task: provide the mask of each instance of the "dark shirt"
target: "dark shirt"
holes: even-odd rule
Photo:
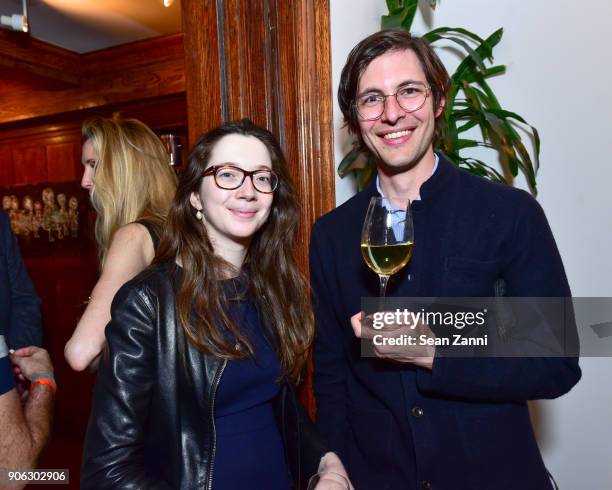
[[[150,235],[153,245],[154,251],[157,251],[159,245],[160,239],[160,234],[159,225],[155,224],[150,219],[143,218],[135,222],[142,225],[146,228]]]
[[[10,348],[16,349],[31,345],[42,346],[42,329],[40,307],[40,300],[33,286],[20,253],[17,241],[10,227],[7,215],[0,211],[0,335],[4,335],[6,342]]]
[[[4,337],[0,335],[0,395],[6,393],[15,387],[14,378],[10,368],[10,361],[8,355],[8,350],[4,341]]]
[[[263,335],[260,319],[254,303],[247,300],[232,300],[230,316],[247,336],[255,351],[255,359],[249,357],[228,362],[223,372],[217,392],[215,407],[215,419],[217,442],[213,476],[213,489],[218,490],[250,489],[289,490],[291,485],[284,459],[283,445],[273,410],[272,401],[279,393],[280,387],[277,381],[281,372],[278,357]]]

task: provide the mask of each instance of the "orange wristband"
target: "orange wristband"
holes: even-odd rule
[[[39,377],[39,378],[33,381],[30,386],[32,387],[36,385],[36,384],[47,385],[51,388],[53,394],[55,395],[57,390],[57,388],[56,383],[52,380],[46,377]]]

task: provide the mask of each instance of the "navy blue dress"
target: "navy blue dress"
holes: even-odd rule
[[[277,382],[280,372],[280,365],[277,355],[264,336],[258,313],[252,301],[244,300],[231,300],[231,317],[246,333],[254,349],[255,359],[249,357],[235,361],[228,361],[217,390],[215,412],[216,439],[217,443],[213,473],[213,490],[257,489],[276,490],[290,490],[291,485],[285,459],[282,439],[273,413],[272,400],[281,389]]]

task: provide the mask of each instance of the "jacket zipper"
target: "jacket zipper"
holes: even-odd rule
[[[216,438],[215,415],[214,416],[215,409],[215,405],[216,395],[219,383],[223,373],[227,364],[227,359],[224,359],[223,363],[218,373],[213,381],[213,391],[211,403],[211,419],[213,438],[213,444],[210,462],[210,467],[206,489],[211,490],[212,488],[212,483],[214,466],[214,462],[216,450]]]

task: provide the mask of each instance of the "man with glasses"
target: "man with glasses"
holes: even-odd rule
[[[365,38],[350,53],[342,73],[338,95],[339,105],[350,131],[357,135],[360,147],[376,160],[377,177],[369,187],[315,223],[311,243],[311,277],[317,330],[314,351],[314,386],[318,410],[318,425],[343,460],[356,489],[543,489],[551,486],[531,427],[526,400],[557,397],[567,392],[581,378],[577,359],[561,358],[538,359],[451,358],[437,355],[436,347],[428,346],[417,351],[380,348],[376,358],[361,357],[359,348],[361,297],[377,297],[378,279],[367,268],[360,254],[361,229],[370,198],[378,195],[411,199],[415,232],[413,260],[390,280],[387,296],[414,297],[571,296],[564,269],[546,218],[536,201],[525,192],[476,177],[455,167],[442,155],[433,152],[440,135],[446,98],[451,82],[444,66],[427,43],[402,30],[385,30]]]

